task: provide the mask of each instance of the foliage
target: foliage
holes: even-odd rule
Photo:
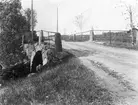
[[[75,17],[75,19],[74,23],[80,30],[81,31],[82,31],[83,25],[82,23],[83,17],[82,15],[79,15]]]
[[[2,31],[0,35],[0,56],[1,60],[4,64],[5,65],[9,66],[10,64],[12,65],[19,61],[23,60],[25,55],[23,54],[22,53],[23,48],[21,47],[22,37],[22,33],[25,32],[25,28],[27,23],[25,16],[22,15],[21,10],[22,8],[20,0],[9,0],[11,1],[6,0],[2,0],[0,3],[0,7],[1,7],[0,13],[1,27]]]
[[[120,0],[119,5],[123,10],[122,11],[122,15],[126,18],[124,19],[129,21],[128,27],[129,25],[129,29],[130,27],[131,29],[135,27],[138,27],[137,24],[138,26],[138,21],[137,20],[138,16],[137,11],[138,13],[137,9],[138,1],[136,0],[133,1],[133,4],[131,1],[127,3],[128,2],[124,0]]]
[[[88,22],[89,16],[85,16],[82,14],[87,11],[85,11],[79,15],[75,16],[75,18],[73,22],[76,27],[79,28],[79,30],[82,32],[83,29],[85,25]],[[81,34],[82,34],[82,33]]]
[[[30,30],[31,28],[31,23],[30,25],[31,21],[31,10],[32,9],[28,8],[24,10],[26,11],[24,13],[28,24],[27,25],[27,29]],[[33,30],[36,25],[37,21],[36,17],[37,19],[36,15],[37,17],[37,15],[35,10],[33,10]]]

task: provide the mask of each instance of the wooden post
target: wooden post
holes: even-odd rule
[[[39,44],[40,46],[42,41],[43,35],[43,30],[40,31],[39,40]]]
[[[138,45],[138,28],[135,32],[136,38],[136,45]]]
[[[138,29],[134,28],[133,28],[132,32],[133,30],[133,43],[137,45],[138,45]]]
[[[75,37],[73,38],[75,42],[76,40],[76,34],[72,35]]]
[[[90,30],[90,41],[94,41],[94,34],[93,30]]]
[[[111,31],[109,31],[110,37],[110,43],[111,45],[112,36],[111,35]]]
[[[134,32],[133,34],[134,31],[132,27],[131,31],[132,39],[132,45],[134,45]]]
[[[49,47],[50,49],[50,40],[49,33],[48,31],[48,35]]]

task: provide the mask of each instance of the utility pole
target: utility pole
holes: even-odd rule
[[[31,0],[31,31],[32,39],[32,43],[35,53],[36,51],[34,43],[34,41],[33,38],[34,40],[33,33],[34,29],[33,24],[33,0]]]
[[[57,8],[57,33],[58,31],[58,6]]]
[[[33,0],[31,0],[31,30],[32,40],[32,44],[33,42],[33,30],[34,32],[33,25]]]
[[[129,11],[130,21],[131,32],[132,38],[132,43],[134,46],[134,41],[133,28],[134,28],[133,21],[133,15],[132,8],[133,7],[129,6],[128,11]]]

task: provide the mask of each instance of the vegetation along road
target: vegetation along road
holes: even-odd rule
[[[67,49],[76,55],[86,67],[95,72],[96,77],[97,75],[97,80],[99,84],[103,87],[108,89],[114,97],[116,105],[138,105],[138,64],[137,66],[138,60],[138,51],[131,50],[125,49],[108,47],[91,42],[67,42],[63,41],[63,46],[66,50]]]

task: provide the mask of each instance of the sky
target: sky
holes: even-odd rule
[[[82,30],[85,31],[89,30],[93,27],[94,29],[107,30],[118,30],[127,29],[128,27],[129,20],[125,20],[126,16],[122,15],[122,13],[124,10],[124,8],[122,8],[121,9],[119,0],[33,0],[34,6],[35,11],[36,9],[37,14],[37,18],[38,22],[36,28],[34,29],[39,30],[41,30],[56,31],[57,23],[56,24],[57,20],[57,8],[58,6],[59,14],[59,32],[64,33],[74,33],[75,31],[78,32],[80,31],[78,27],[74,24],[75,16],[82,14],[83,16],[84,21],[83,28]],[[32,7],[31,6],[31,0],[21,0],[22,2],[23,9]],[[135,5],[134,2],[136,0],[123,0],[126,2],[124,3]]]

